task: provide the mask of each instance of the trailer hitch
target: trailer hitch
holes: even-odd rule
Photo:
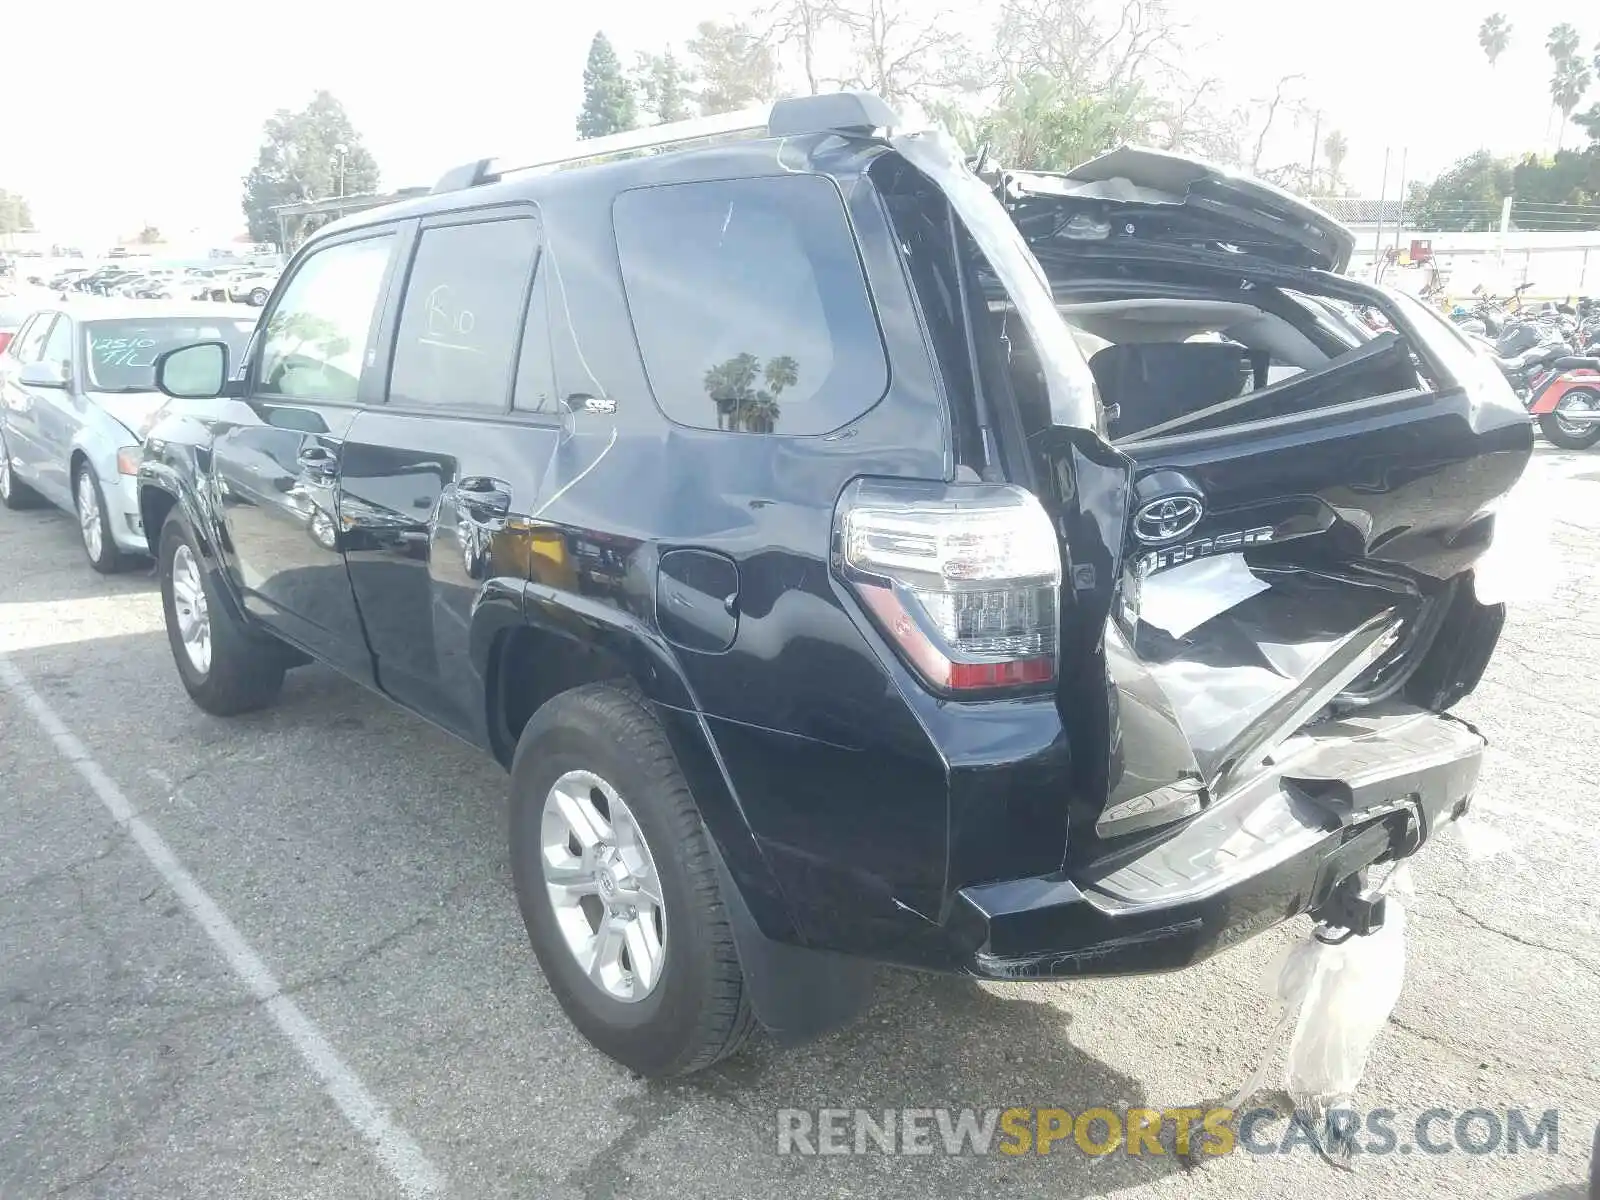
[[[1313,935],[1324,944],[1340,945],[1354,936],[1366,936],[1382,928],[1385,920],[1387,898],[1380,886],[1367,884],[1367,871],[1363,869],[1348,876],[1338,882],[1327,899],[1309,914],[1317,924]]]

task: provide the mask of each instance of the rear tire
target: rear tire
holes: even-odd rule
[[[511,855],[517,897],[532,946],[554,994],[569,1018],[595,1047],[642,1076],[667,1077],[702,1070],[739,1050],[755,1026],[718,881],[711,845],[693,797],[657,720],[637,695],[610,684],[590,684],[558,695],[538,710],[521,733],[512,770]],[[580,963],[580,946],[593,929],[594,963],[612,901],[652,879],[660,901],[659,956],[653,980],[624,957],[608,977]],[[589,861],[612,861],[630,823],[644,845],[647,867],[616,883],[600,870],[589,916],[568,901],[558,919],[550,882],[580,877]],[[575,835],[567,840],[548,814],[563,811],[551,797],[559,780],[569,797],[576,778],[604,819],[614,844],[595,850]],[[616,980],[631,997],[617,998]]]
[[[1554,445],[1566,450],[1584,450],[1600,442],[1600,423],[1569,429],[1560,419],[1561,408],[1567,404],[1569,398],[1579,400],[1587,410],[1600,410],[1600,394],[1588,389],[1573,388],[1564,394],[1555,412],[1539,416],[1539,426],[1544,437]]]
[[[290,655],[280,643],[244,624],[220,593],[220,584],[206,567],[194,534],[175,507],[162,526],[158,563],[164,614],[170,643],[180,678],[193,701],[203,710],[216,716],[231,716],[259,709],[271,703],[280,692]],[[204,638],[196,633],[203,626]]]

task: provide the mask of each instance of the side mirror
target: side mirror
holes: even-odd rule
[[[163,352],[157,358],[154,365],[155,384],[160,391],[170,397],[181,399],[215,399],[228,392],[229,347],[223,341],[206,341]]]
[[[60,364],[49,362],[36,362],[27,364],[21,368],[18,378],[21,385],[31,387],[62,389],[66,387],[66,378]]]

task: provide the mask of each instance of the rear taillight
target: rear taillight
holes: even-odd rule
[[[0,331],[0,353],[4,352],[8,346],[13,336],[13,331]]]
[[[835,515],[834,566],[899,653],[933,690],[945,693],[970,694],[1049,685],[1056,679],[1060,557],[1053,525],[1034,494],[1010,485],[857,480],[844,490]]]

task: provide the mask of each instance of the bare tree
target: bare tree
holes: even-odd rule
[[[1337,129],[1329,132],[1323,140],[1322,147],[1328,161],[1329,185],[1330,194],[1339,195],[1342,179],[1342,169],[1348,154],[1348,142],[1344,134]]]
[[[829,27],[837,23],[829,5],[822,0],[779,0],[775,4],[758,12],[758,19],[768,30],[769,41],[776,46],[792,46],[797,49],[809,94],[817,95],[823,80],[819,73],[819,59],[822,52],[824,36]]]
[[[815,0],[821,23],[833,22],[847,37],[849,67],[841,83],[874,91],[891,103],[908,99],[925,103],[941,90],[966,83],[960,60],[967,41],[948,8],[930,7],[919,0]]]
[[[1289,85],[1304,79],[1299,73],[1281,77],[1276,83],[1272,97],[1266,102],[1265,115],[1256,137],[1249,165],[1252,173],[1261,174],[1263,169],[1261,164],[1268,138],[1282,110],[1293,111],[1297,108],[1297,102],[1288,95]]]

